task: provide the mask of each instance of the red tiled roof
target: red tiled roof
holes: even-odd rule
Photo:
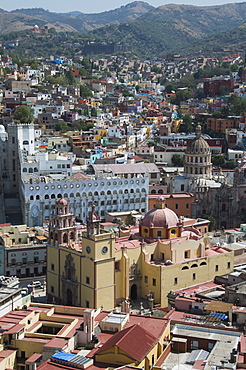
[[[35,362],[39,360],[40,358],[41,360],[42,354],[38,353],[35,353],[29,357],[26,361],[27,362]]]
[[[99,348],[96,354],[100,353],[114,346],[118,347],[125,352],[131,357],[136,360],[140,362],[147,354],[151,350],[158,340],[157,338],[148,332],[140,325],[137,324],[122,330],[111,337],[103,346]]]
[[[44,345],[44,347],[60,348],[60,349],[64,348],[67,344],[67,340],[63,338],[58,338],[54,337],[56,338],[51,339],[49,342]]]
[[[73,174],[71,177],[78,181],[84,181],[88,179],[88,177],[82,173],[80,172]]]
[[[23,324],[18,324],[14,326],[6,332],[8,333],[6,334],[10,334],[17,333],[24,328],[25,328],[25,325]]]
[[[0,351],[0,358],[2,358],[2,359],[7,357],[14,353],[15,352],[17,351],[15,350],[4,350]]]

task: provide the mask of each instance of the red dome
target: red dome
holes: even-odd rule
[[[140,226],[145,226],[149,228],[157,227],[162,228],[166,228],[168,229],[173,227],[177,227],[179,223],[179,220],[177,216],[173,211],[168,208],[155,208],[151,210],[150,210],[140,222]]]
[[[57,204],[66,206],[68,204],[66,200],[63,198],[59,199],[59,201],[57,203]]]

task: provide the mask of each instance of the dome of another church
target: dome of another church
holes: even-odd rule
[[[144,226],[150,228],[158,227],[159,228],[164,228],[168,229],[170,228],[177,227],[179,224],[179,220],[176,214],[170,209],[165,207],[165,201],[164,197],[159,197],[156,201],[156,208],[153,209],[146,213],[144,217],[141,221],[141,226]]]
[[[186,150],[186,154],[190,154],[201,155],[210,153],[210,149],[209,145],[201,136],[201,127],[199,124],[196,129],[196,136],[194,140],[188,145]]]
[[[62,198],[58,200],[57,204],[62,205],[66,205],[69,203],[63,198]]]

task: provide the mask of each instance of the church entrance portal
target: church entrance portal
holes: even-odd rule
[[[131,287],[131,291],[130,296],[131,300],[136,300],[137,298],[137,285],[135,284],[134,283]]]
[[[73,305],[72,292],[70,289],[67,289],[67,301],[66,305],[70,306]]]

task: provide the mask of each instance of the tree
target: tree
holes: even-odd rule
[[[69,85],[76,85],[77,82],[71,70],[71,68],[65,75],[67,81]]]
[[[202,215],[202,218],[206,219],[210,221],[209,227],[209,231],[215,230],[216,228],[216,220],[213,216],[209,215]]]
[[[182,157],[178,154],[173,154],[172,158],[171,159],[173,166],[178,167],[182,167],[184,163],[184,158]]]
[[[238,166],[237,165],[234,161],[235,160],[228,160],[230,161],[226,161],[224,167],[224,168],[229,169],[233,169]]]
[[[34,110],[28,106],[24,105],[22,105],[15,109],[14,114],[14,119],[18,121],[20,121],[20,123],[32,123],[34,118]]]
[[[63,121],[59,121],[61,122],[57,122],[55,126],[55,130],[58,131],[60,131],[62,133],[67,132],[69,128],[68,129],[68,125],[67,122]]]
[[[93,95],[91,90],[85,85],[81,85],[80,88],[80,96],[83,97],[92,97]]]
[[[181,125],[180,123],[179,132],[183,132],[188,133],[192,132],[193,127],[192,124],[192,118],[189,114],[185,114],[183,117],[183,122]]]
[[[220,154],[216,155],[214,155],[211,160],[213,164],[213,165],[218,166],[222,166],[224,164],[225,160],[224,161],[224,156]]]

